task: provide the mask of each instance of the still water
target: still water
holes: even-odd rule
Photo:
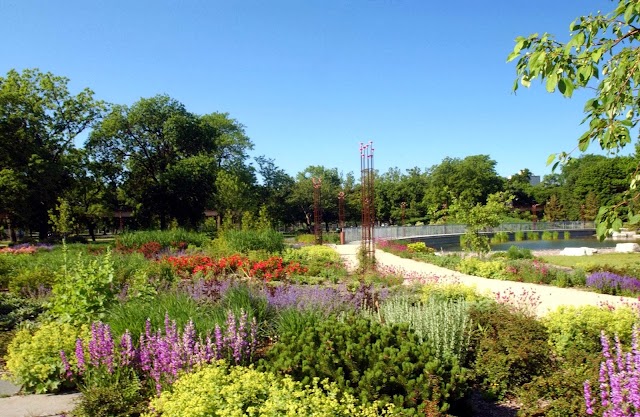
[[[606,240],[601,242],[594,238],[582,238],[578,239],[570,239],[566,240],[562,239],[556,240],[539,240],[511,241],[503,243],[491,245],[491,251],[507,251],[511,246],[515,246],[532,250],[532,251],[549,250],[560,250],[569,247],[611,248],[615,247],[617,243],[633,242],[629,240]],[[460,249],[459,245],[443,246],[442,249],[446,251],[459,251]]]

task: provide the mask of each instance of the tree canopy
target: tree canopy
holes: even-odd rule
[[[599,12],[579,17],[569,25],[570,37],[566,42],[559,41],[553,35],[546,33],[517,38],[515,46],[507,61],[516,60],[517,77],[513,87],[515,92],[520,84],[528,88],[536,78],[544,81],[547,92],[558,92],[566,97],[571,97],[576,89],[587,89],[594,92],[584,105],[586,131],[577,139],[577,149],[584,152],[593,141],[606,151],[616,151],[632,142],[632,137],[637,137],[636,127],[640,117],[639,85],[640,81],[640,61],[638,43],[640,39],[640,3],[636,0],[619,0],[611,12],[603,14]],[[626,219],[632,224],[640,223],[640,213],[635,204],[640,196],[636,186],[640,176],[640,171],[637,166],[629,177],[629,185],[626,193],[620,202],[603,206],[598,215],[597,233],[602,238],[611,230],[619,229]],[[570,158],[571,151],[550,155],[548,162],[562,162]]]

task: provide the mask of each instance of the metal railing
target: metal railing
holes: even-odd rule
[[[461,224],[444,224],[442,225],[404,226],[385,226],[375,227],[374,232],[375,239],[396,239],[440,235],[448,235],[461,234],[465,233],[466,226]],[[594,222],[569,221],[545,222],[537,221],[539,222],[517,223],[506,223],[494,228],[485,229],[486,232],[493,233],[503,231],[507,232],[528,231],[540,231],[551,230],[555,231],[586,230],[595,229]],[[351,227],[343,229],[345,233],[345,242],[361,241],[362,232],[360,227]]]

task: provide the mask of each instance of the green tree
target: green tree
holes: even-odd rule
[[[74,161],[70,156],[76,137],[95,123],[107,107],[103,102],[95,100],[91,90],[85,89],[74,95],[68,89],[69,79],[48,73],[43,73],[36,69],[28,69],[20,73],[14,70],[9,71],[5,77],[0,77],[0,166],[3,170],[0,188],[3,193],[3,208],[8,213],[13,226],[29,226],[38,230],[41,238],[45,238],[48,230],[48,211],[53,209],[59,196],[68,188],[71,168]]]
[[[223,113],[216,113],[200,116],[188,112],[183,104],[165,95],[159,95],[154,97],[141,99],[130,107],[116,105],[91,134],[87,147],[94,159],[102,164],[119,167],[119,179],[128,203],[136,209],[136,216],[147,226],[157,219],[162,229],[166,228],[170,219],[175,218],[182,226],[193,227],[201,220],[204,208],[211,204],[223,204],[222,199],[215,195],[218,187],[226,185],[228,181],[218,179],[220,172],[227,172],[238,181],[248,181],[252,185],[254,181],[251,176],[244,175],[251,169],[245,165],[246,151],[253,146],[245,134],[243,126]],[[220,213],[231,206],[227,205],[217,208]],[[241,211],[243,207],[232,207]]]
[[[481,255],[490,251],[490,245],[489,238],[480,233],[489,230],[489,228],[499,226],[504,216],[508,213],[513,197],[505,192],[498,192],[489,195],[486,204],[482,204],[478,203],[474,204],[467,200],[454,200],[454,203],[449,207],[449,212],[457,221],[466,225],[466,229],[461,241],[461,245],[465,251],[473,251]]]
[[[575,89],[589,89],[594,95],[586,101],[584,109],[586,115],[584,121],[588,128],[578,139],[578,149],[583,152],[587,150],[591,142],[596,142],[604,150],[615,151],[632,142],[631,130],[635,127],[640,119],[640,101],[638,97],[640,78],[638,51],[638,43],[640,39],[640,29],[637,24],[640,19],[640,5],[637,0],[618,0],[614,9],[606,14],[597,13],[579,17],[570,25],[570,39],[566,42],[557,41],[552,35],[546,33],[517,38],[515,46],[507,61],[516,60],[516,78],[513,89],[517,90],[520,83],[527,88],[536,77],[545,82],[546,90],[551,93],[556,92],[571,98]],[[609,231],[619,229],[626,218],[633,224],[640,222],[640,214],[633,203],[640,198],[636,185],[640,175],[640,170],[637,166],[625,194],[620,202],[603,206],[598,215],[597,235],[602,239]],[[564,152],[550,156],[548,163],[566,161],[570,155]]]
[[[313,230],[312,226],[314,219],[314,191],[312,182],[312,178],[317,178],[321,179],[321,198],[320,203],[323,221],[327,230],[329,222],[335,222],[338,218],[338,194],[342,189],[342,178],[337,169],[338,168],[327,168],[323,166],[309,166],[303,171],[297,174],[292,192],[289,198],[289,203],[296,206],[299,214],[303,219],[309,231]]]
[[[276,166],[274,160],[264,156],[260,156],[255,159],[258,166],[258,173],[262,179],[261,184],[258,188],[260,196],[261,204],[265,211],[264,215],[269,219],[270,223],[277,225],[283,225],[292,223],[295,219],[295,207],[291,206],[288,201],[292,193],[295,182],[293,178],[284,171]]]
[[[427,179],[423,202],[424,207],[441,207],[445,205],[450,206],[454,200],[466,201],[473,205],[486,202],[489,195],[503,190],[503,179],[497,173],[495,169],[496,162],[487,155],[472,155],[463,159],[453,158],[445,158],[441,164],[431,167],[427,172]]]
[[[551,222],[561,220],[565,217],[564,209],[560,203],[556,195],[554,193],[546,203],[544,207],[544,220]]]

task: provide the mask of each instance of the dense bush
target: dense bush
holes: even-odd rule
[[[364,402],[379,401],[383,403],[392,403],[399,407],[424,410],[435,407],[444,412],[448,410],[452,402],[462,397],[466,388],[467,373],[452,356],[445,362],[440,362],[426,344],[420,344],[417,337],[405,327],[381,325],[368,319],[347,315],[339,321],[334,317],[306,329],[302,332],[284,333],[276,344],[267,352],[266,359],[260,362],[262,369],[289,375],[307,385],[315,378],[328,378],[336,383],[341,391],[349,393]]]
[[[583,396],[585,380],[598,381],[600,355],[582,352],[576,349],[572,349],[563,357],[558,357],[554,360],[551,371],[547,374],[536,376],[531,382],[524,385],[518,392],[518,399],[522,403],[517,416],[528,417],[536,417],[541,416],[552,417],[587,416],[585,402]],[[601,415],[600,410],[596,409],[595,415]]]
[[[171,249],[180,250],[185,248],[190,245],[201,247],[205,245],[209,239],[206,234],[194,232],[190,232],[182,229],[174,229],[176,230],[152,231],[144,231],[130,232],[121,234],[116,237],[116,248],[122,251],[136,251],[142,248],[146,244],[153,243],[158,244],[160,249]]]
[[[435,249],[427,246],[424,242],[414,242],[416,243],[411,243],[407,244],[407,251],[414,253],[424,253],[433,254],[435,251]]]
[[[405,296],[388,299],[381,304],[379,310],[364,309],[366,315],[388,325],[405,324],[417,335],[420,342],[427,344],[439,360],[446,362],[448,357],[453,356],[457,358],[459,363],[463,363],[469,347],[470,332],[471,322],[469,316],[467,304],[464,300],[446,300],[434,298],[430,298],[424,303],[414,303]]]
[[[34,296],[48,293],[52,288],[56,279],[56,272],[49,268],[35,267],[36,268],[23,269],[16,271],[9,281],[8,286],[9,291],[16,295],[25,296]]]
[[[138,417],[147,410],[148,401],[140,381],[133,375],[122,375],[118,378],[104,383],[98,382],[81,388],[82,395],[79,399],[76,407],[73,411],[73,417]]]
[[[505,305],[495,304],[488,308],[471,307],[471,318],[477,325],[479,329],[474,338],[473,344],[475,357],[473,368],[475,372],[476,380],[483,392],[490,397],[501,398],[508,394],[515,394],[518,388],[529,382],[535,377],[547,373],[550,366],[550,347],[547,342],[547,334],[545,326],[533,318]]]
[[[564,355],[571,349],[576,349],[583,352],[592,353],[599,353],[601,348],[600,341],[601,332],[604,331],[608,334],[617,334],[623,343],[629,344],[631,340],[631,330],[634,324],[640,323],[637,312],[627,307],[622,307],[611,309],[593,306],[562,306],[544,317],[543,321],[549,332],[549,342],[557,354]]]
[[[341,393],[336,385],[327,381],[319,382],[316,378],[306,385],[295,381],[289,377],[279,378],[272,374],[245,367],[233,367],[229,369],[221,362],[203,368],[193,373],[184,375],[175,383],[170,391],[163,392],[160,397],[151,401],[150,407],[152,411],[146,416],[172,417],[245,416],[259,417],[274,417],[278,416],[297,417],[327,417],[340,416],[349,417],[354,416],[371,417],[380,415],[378,411],[379,404],[359,405],[353,396]],[[391,413],[383,413],[382,415],[393,415]]]
[[[487,299],[487,297],[478,293],[475,287],[461,284],[434,283],[421,286],[421,301],[426,302],[432,299],[447,301],[457,301],[476,302]]]
[[[71,265],[65,265],[57,277],[52,290],[52,297],[48,307],[49,313],[54,317],[66,321],[88,322],[92,320],[102,318],[106,310],[115,300],[113,281],[115,273],[111,254],[108,250],[102,259],[96,258],[86,261],[79,255],[75,263]],[[64,259],[66,263],[67,259],[65,251]]]
[[[9,345],[6,366],[14,380],[23,385],[23,389],[27,392],[43,393],[56,392],[64,387],[62,375],[63,371],[63,365],[60,354],[61,351],[73,351],[78,337],[86,338],[88,331],[86,327],[74,325],[67,323],[51,322],[42,325],[34,330],[26,328],[19,330]]]
[[[469,257],[462,260],[457,267],[457,270],[464,274],[496,279],[506,279],[505,267],[507,265],[501,260],[484,261],[474,257]]]
[[[221,233],[221,239],[224,240],[229,249],[232,251],[246,254],[250,251],[257,250],[264,250],[270,253],[281,253],[284,249],[284,238],[282,234],[272,229],[250,230],[238,230],[230,229]]]

